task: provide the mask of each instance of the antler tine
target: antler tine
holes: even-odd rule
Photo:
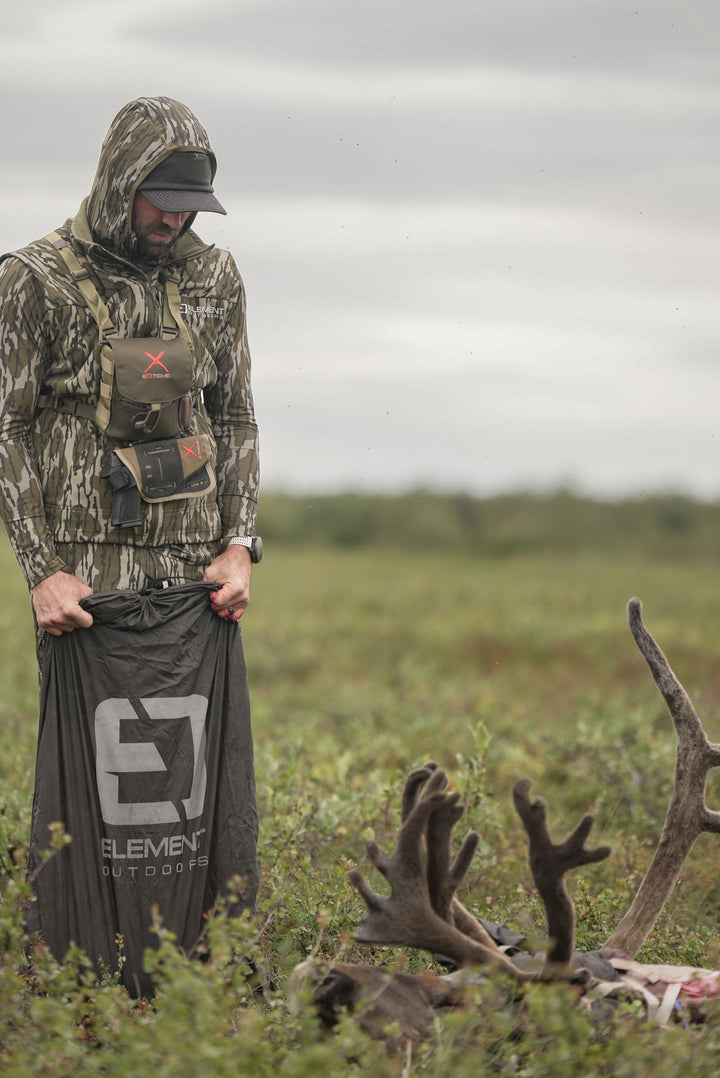
[[[405,821],[411,813],[422,788],[437,770],[439,765],[434,761],[428,761],[427,763],[409,773],[406,779],[403,791],[401,809],[401,821]]]
[[[709,771],[720,764],[720,746],[709,741],[698,716],[688,695],[670,667],[667,659],[642,621],[642,603],[635,597],[628,603],[628,621],[632,635],[666,703],[674,724],[677,736],[677,747],[674,788],[660,839],[655,854],[630,908],[605,945],[624,951],[631,956],[635,954],[654,925],[675,884],[690,849],[701,831],[720,833],[720,813],[708,809],[705,803],[705,787]]]
[[[464,880],[479,843],[479,836],[473,831],[467,835],[455,860],[451,866],[451,841],[453,828],[465,813],[465,807],[460,801],[460,794],[452,791],[428,819],[426,842],[427,848],[427,874],[430,897],[434,909],[443,919],[453,922],[452,908],[455,892]]]
[[[697,737],[706,740],[700,720],[688,695],[671,668],[666,657],[643,623],[642,616],[642,603],[638,598],[634,598],[629,601],[627,610],[629,626],[633,637],[667,705],[679,735],[682,727]],[[713,751],[714,765],[720,763],[720,746],[708,746]]]
[[[426,842],[428,864],[427,875],[429,896],[434,911],[442,918],[455,926],[461,933],[485,947],[494,946],[493,941],[480,921],[467,910],[457,897],[456,893],[466,876],[479,844],[479,835],[473,830],[467,834],[454,861],[451,866],[451,837],[453,828],[465,812],[465,806],[460,803],[458,793],[450,793],[447,798],[431,815],[428,820]],[[446,776],[442,773],[443,778],[434,780],[446,785]]]
[[[584,845],[594,822],[593,815],[586,815],[567,838],[560,844],[553,844],[548,830],[546,803],[540,797],[531,802],[529,795],[531,784],[529,778],[516,782],[513,792],[513,800],[528,837],[530,867],[545,907],[551,945],[547,959],[548,964],[569,964],[574,946],[574,907],[565,887],[564,876],[569,869],[602,860],[608,857],[611,851],[609,846],[587,849]]]
[[[441,806],[445,798],[443,790],[436,790],[432,791],[428,788],[418,800],[410,815],[403,824],[398,834],[396,856],[402,858],[403,862],[414,871],[422,871],[424,876],[427,871],[426,844],[425,839],[427,831],[428,821],[433,813]]]
[[[352,886],[358,891],[365,902],[368,909],[369,914],[381,914],[385,905],[388,900],[376,894],[368,884],[363,875],[358,869],[351,869],[348,874],[348,878]]]

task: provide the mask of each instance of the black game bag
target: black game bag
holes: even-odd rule
[[[238,910],[254,905],[257,886],[257,817],[249,704],[240,628],[217,617],[208,603],[213,584],[197,583],[161,590],[95,593],[82,603],[93,616],[94,626],[47,639],[43,659],[40,727],[29,863],[35,897],[27,924],[40,932],[58,960],[62,960],[72,942],[80,946],[99,970],[118,968],[118,935],[125,955],[122,978],[132,995],[153,993],[142,963],[143,950],[158,943],[151,927],[153,906],[186,952],[191,954],[203,932],[204,917],[233,876],[243,881]],[[44,856],[50,841],[49,824],[60,821],[73,840],[49,859]]]

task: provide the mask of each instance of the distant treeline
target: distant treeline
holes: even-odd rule
[[[564,492],[540,495],[518,493],[478,499],[462,493],[445,495],[420,490],[391,496],[367,495],[352,493],[316,496],[261,492],[257,529],[267,542],[296,545],[317,544],[348,548],[373,545],[414,550],[435,550],[441,557],[443,549],[495,557],[534,552],[574,552],[589,551],[659,557],[720,558],[720,503],[707,503],[674,493],[614,501],[599,501]]]

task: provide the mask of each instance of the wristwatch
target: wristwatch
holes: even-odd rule
[[[257,536],[236,536],[229,539],[228,546],[235,545],[247,547],[252,563],[258,563],[262,560],[263,552],[263,545],[261,537]]]

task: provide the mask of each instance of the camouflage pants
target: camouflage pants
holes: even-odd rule
[[[58,553],[70,570],[94,591],[125,589],[142,590],[160,580],[168,580],[175,584],[185,583],[202,579],[205,568],[219,552],[219,544],[199,544],[180,547],[148,547],[114,543],[90,544],[58,543]]]

